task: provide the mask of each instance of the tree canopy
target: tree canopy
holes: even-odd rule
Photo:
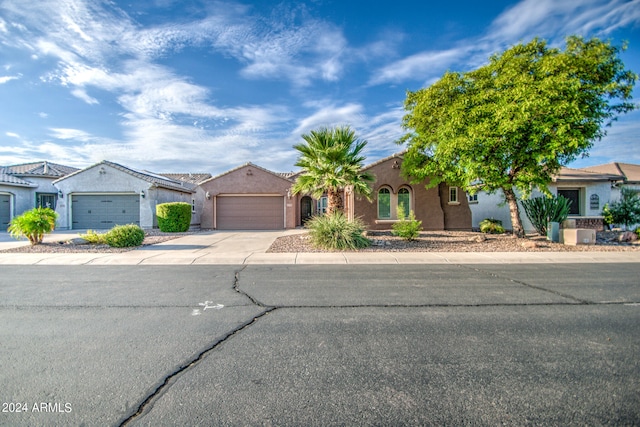
[[[374,180],[372,175],[361,171],[365,157],[361,154],[368,142],[358,138],[353,130],[348,125],[334,128],[321,128],[302,135],[305,142],[293,146],[300,153],[296,166],[301,167],[302,171],[292,188],[293,193],[310,193],[315,199],[327,194],[327,214],[344,210],[342,191],[349,185],[355,193],[369,198],[371,193],[370,183]]]
[[[588,40],[575,36],[566,39],[566,49],[553,48],[537,38],[526,44],[519,44],[491,57],[488,64],[470,72],[448,72],[433,85],[407,94],[403,127],[408,131],[400,141],[408,144],[403,166],[404,174],[419,182],[428,177],[432,187],[443,181],[472,192],[483,190],[489,192],[502,191],[510,209],[514,235],[524,235],[515,192],[515,188],[526,197],[534,187],[548,193],[547,185],[562,166],[588,153],[594,142],[607,134],[603,126],[609,125],[618,115],[633,110],[636,106],[629,100],[638,75],[626,69],[618,54],[625,49],[594,38]]]

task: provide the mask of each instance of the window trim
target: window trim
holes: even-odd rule
[[[454,186],[450,186],[449,189],[448,204],[451,205],[458,205],[460,204],[459,197],[458,187]]]
[[[392,220],[392,196],[391,198],[392,193],[391,189],[385,186],[378,188],[377,195],[377,218],[381,220]],[[388,216],[381,216],[380,207],[380,194],[385,194],[388,198]]]

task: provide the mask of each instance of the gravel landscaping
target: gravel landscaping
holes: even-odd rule
[[[528,237],[523,239],[514,237],[510,234],[494,235],[475,232],[451,231],[434,231],[422,232],[417,240],[409,242],[394,236],[388,231],[383,232],[369,232],[368,236],[373,242],[371,247],[357,250],[361,252],[504,252],[603,251],[640,251],[640,246],[637,241],[633,243],[620,243],[618,239],[621,232],[597,232],[597,245],[585,245],[571,246],[550,242],[544,237],[537,235]],[[274,253],[301,252],[330,252],[312,246],[309,236],[306,233],[281,237],[274,242],[267,252]]]
[[[544,237],[535,235],[522,239],[516,238],[509,234],[495,235],[474,232],[452,231],[432,231],[422,232],[417,240],[409,242],[394,236],[388,230],[379,232],[369,232],[368,236],[373,242],[371,247],[359,250],[360,252],[521,252],[586,251],[640,251],[640,242],[622,243],[618,241],[621,232],[597,232],[597,245],[587,245],[571,246],[550,242]],[[0,253],[119,253],[139,249],[187,235],[198,233],[198,231],[191,231],[183,233],[164,233],[158,230],[147,230],[142,246],[131,248],[112,248],[107,245],[81,244],[74,240],[65,242],[45,243],[34,246],[29,245],[0,251]],[[266,252],[271,253],[309,252],[314,253],[331,251],[315,248],[311,243],[306,232],[277,238]]]

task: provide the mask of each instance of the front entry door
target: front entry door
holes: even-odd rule
[[[301,223],[303,224],[310,219],[313,213],[312,210],[312,201],[310,197],[306,196],[304,196],[301,200],[300,213],[301,211]]]
[[[38,193],[37,198],[37,207],[50,208],[54,210],[55,210],[56,206],[56,203],[57,195],[52,193]]]

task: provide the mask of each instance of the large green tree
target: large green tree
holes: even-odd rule
[[[304,142],[293,146],[300,153],[296,165],[303,169],[292,188],[294,194],[301,193],[310,193],[315,199],[327,194],[327,213],[331,214],[336,211],[344,211],[343,191],[349,185],[356,194],[370,198],[371,188],[369,184],[375,178],[370,174],[362,171],[363,163],[365,159],[362,152],[367,144],[366,140],[360,140],[349,126],[342,126],[333,128],[321,128],[302,135]]]
[[[493,55],[487,65],[466,73],[448,72],[433,85],[407,94],[403,126],[408,131],[401,140],[409,145],[402,165],[405,174],[418,181],[430,177],[430,187],[444,181],[472,192],[483,190],[490,192],[502,191],[509,207],[514,234],[524,236],[515,189],[527,197],[535,186],[548,193],[547,185],[562,166],[588,153],[594,142],[606,135],[603,125],[608,125],[620,114],[635,109],[630,97],[638,75],[626,69],[619,55],[625,47],[617,47],[596,38],[587,40],[573,35],[566,40],[565,50],[549,47],[544,40],[535,39],[526,44],[518,44],[499,54]]]

